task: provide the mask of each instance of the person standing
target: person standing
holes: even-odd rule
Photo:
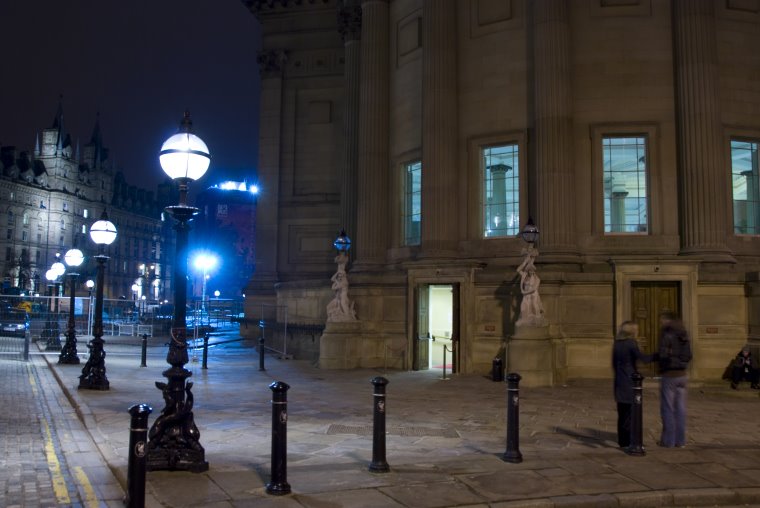
[[[685,433],[686,421],[687,387],[688,378],[687,373],[688,365],[692,358],[691,346],[689,336],[681,320],[674,313],[666,312],[661,314],[660,321],[661,326],[658,349],[661,378],[660,401],[660,408],[662,423],[662,431],[660,440],[657,444],[663,447],[684,447],[686,443]]]
[[[644,355],[639,349],[637,341],[638,331],[638,325],[632,321],[625,321],[620,325],[613,344],[612,365],[614,372],[614,395],[617,406],[618,417],[617,422],[617,437],[620,448],[628,448],[631,440],[631,415],[633,403],[633,386],[632,375],[637,372],[637,361],[649,363],[655,360],[657,355]]]

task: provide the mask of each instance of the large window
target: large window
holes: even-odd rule
[[[760,234],[760,184],[758,170],[758,142],[754,141],[731,140],[731,158],[734,228],[735,234],[745,234],[756,235]]]
[[[519,149],[516,143],[482,148],[481,153],[483,172],[483,220],[482,225],[484,237],[504,237],[517,235],[521,229],[520,218],[520,206]]]
[[[404,245],[419,245],[421,241],[421,195],[422,165],[420,161],[415,161],[404,165],[404,212],[403,217]]]
[[[643,136],[603,136],[602,141],[604,215],[604,233],[648,233],[647,156],[647,138]]]

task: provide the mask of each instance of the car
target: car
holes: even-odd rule
[[[29,329],[30,323],[29,314],[23,310],[9,309],[2,309],[0,312],[0,335],[9,336],[25,337]]]

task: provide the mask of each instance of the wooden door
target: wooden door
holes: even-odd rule
[[[421,284],[415,288],[415,297],[416,307],[413,339],[414,343],[413,348],[413,370],[428,370],[430,361],[429,311],[430,297],[429,285]]]
[[[663,312],[672,312],[680,316],[680,286],[678,282],[632,282],[631,287],[631,295],[632,307],[631,312],[632,320],[638,324],[639,330],[638,340],[641,351],[647,354],[652,354],[658,350],[659,328],[659,315]],[[656,374],[656,363],[639,366],[641,374],[650,377]]]

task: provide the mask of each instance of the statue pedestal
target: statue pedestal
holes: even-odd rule
[[[319,368],[326,369],[351,369],[361,367],[362,326],[360,321],[347,321],[345,322],[327,322],[320,340]]]
[[[553,345],[549,333],[549,325],[539,326],[532,326],[518,325],[513,336],[507,340],[507,372],[517,372],[521,377],[520,386],[552,386],[554,382],[554,358]]]

